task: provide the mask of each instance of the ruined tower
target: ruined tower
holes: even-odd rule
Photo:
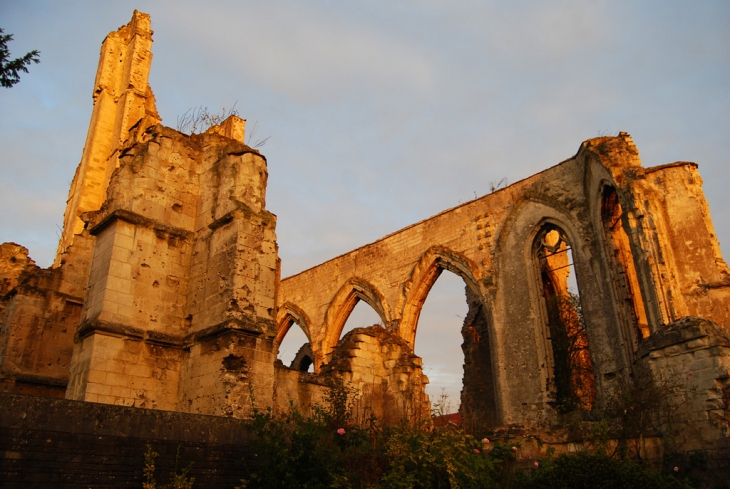
[[[64,219],[64,225],[54,265],[59,265],[62,253],[73,243],[74,235],[80,234],[84,226],[80,216],[85,212],[98,210],[105,199],[106,190],[112,173],[115,168],[114,160],[109,157],[126,139],[128,130],[144,116],[159,122],[153,94],[148,82],[152,59],[152,33],[149,15],[134,10],[130,23],[109,34],[102,44],[99,63],[94,84],[92,116],[81,160],[70,187]]]
[[[604,408],[616,392],[642,378],[657,386],[669,370],[689,371],[680,381],[697,395],[676,406],[677,418],[658,429],[690,449],[706,448],[730,454],[730,333],[730,273],[720,253],[696,164],[683,161],[646,169],[629,134],[587,140],[571,158],[512,185],[443,212],[281,281],[275,231],[277,218],[266,209],[267,160],[244,142],[245,121],[234,115],[200,134],[184,134],[161,124],[148,83],[152,41],[149,16],[135,11],[130,23],[109,35],[103,43],[94,91],[94,107],[83,155],[70,190],[55,266],[40,270],[23,247],[10,242],[0,246],[0,391],[192,413],[246,417],[254,404],[285,410],[292,404],[304,410],[321,400],[331,381],[345,381],[362,393],[357,408],[390,423],[429,415],[421,360],[413,352],[422,306],[441,271],[448,270],[463,278],[469,310],[462,331],[465,358],[461,413],[467,428],[476,433],[507,424],[542,428],[558,421],[558,414]],[[276,360],[277,347],[295,322],[308,337],[307,359],[313,363],[314,374],[287,368]],[[383,326],[360,328],[341,338],[344,323],[361,299],[379,314]],[[580,303],[568,303],[568,273],[575,273]],[[558,340],[571,335],[579,347],[574,359]]]

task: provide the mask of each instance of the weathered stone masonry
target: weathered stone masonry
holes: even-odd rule
[[[280,329],[292,318],[304,325],[310,337],[317,365],[324,363],[337,342],[342,326],[357,300],[366,300],[380,315],[383,322],[412,344],[420,310],[433,283],[444,268],[460,275],[486,317],[489,332],[479,339],[491,353],[492,377],[495,386],[493,416],[501,422],[517,422],[540,415],[551,401],[551,349],[546,333],[533,251],[534,238],[546,223],[563,229],[572,248],[599,393],[608,391],[603,384],[623,370],[630,369],[638,343],[638,314],[647,319],[649,332],[659,331],[663,325],[686,315],[701,315],[720,324],[728,323],[727,268],[720,255],[700,186],[701,182],[694,163],[678,163],[650,169],[641,168],[636,148],[625,133],[618,137],[593,139],[584,143],[575,157],[500,191],[452,209],[282,281],[279,314]],[[602,205],[611,191],[617,193],[624,210],[621,225],[631,240],[629,270],[612,254],[602,220]],[[620,294],[629,280],[644,309],[636,312],[634,303]],[[464,395],[470,396],[468,383]]]
[[[626,133],[584,141],[575,156],[506,188],[451,209],[291,277],[281,280],[275,232],[276,217],[266,210],[267,161],[260,153],[244,144],[245,121],[233,116],[202,134],[187,135],[161,125],[148,82],[152,36],[149,17],[136,11],[130,23],[109,35],[102,46],[89,134],[69,195],[57,258],[52,269],[39,269],[21,246],[9,242],[0,247],[0,385],[4,391],[192,413],[246,417],[254,404],[285,410],[291,402],[305,411],[320,400],[333,379],[343,379],[363,392],[357,408],[391,422],[427,416],[426,379],[413,349],[421,307],[443,269],[458,274],[465,282],[469,311],[462,330],[465,359],[461,411],[467,429],[478,431],[506,424],[541,426],[555,421],[559,410],[601,407],[619,386],[646,371],[656,379],[676,368],[699,372],[685,379],[699,395],[680,410],[675,436],[688,446],[728,451],[728,321],[730,314],[730,278],[715,236],[696,163],[680,162],[652,168],[642,168],[635,144]],[[295,322],[308,337],[315,374],[286,368],[276,361],[277,347]],[[340,339],[344,324],[358,301],[365,300],[381,317],[383,326],[358,329]],[[582,317],[567,299],[568,265],[574,263]],[[563,350],[561,334],[581,347],[578,355]],[[556,330],[556,322],[573,321],[571,326]]]

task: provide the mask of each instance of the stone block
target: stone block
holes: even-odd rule
[[[89,369],[88,372],[87,380],[89,384],[106,384],[106,375],[107,375],[106,371],[101,370]],[[108,394],[107,392],[103,392],[103,394]]]
[[[152,369],[148,366],[136,364],[129,364],[124,366],[124,371],[125,375],[132,377],[143,378],[147,378],[151,377]]]
[[[89,394],[106,395],[110,395],[112,387],[103,383],[99,383],[89,382],[87,385],[85,390],[88,396]]]
[[[135,250],[134,241],[133,237],[124,235],[116,235],[114,241],[112,249],[112,256],[120,257],[124,256],[122,253]]]
[[[709,346],[709,339],[706,337],[702,338],[700,338],[687,342],[686,346],[687,348],[692,350],[701,348],[705,348]]]
[[[131,398],[132,391],[129,388],[120,386],[111,386],[110,389],[111,391],[109,395],[118,398],[123,398],[127,399]]]
[[[89,402],[104,402],[99,400],[100,395],[93,393],[89,393],[87,392],[84,397],[83,400]],[[106,397],[108,396],[103,396]]]
[[[128,292],[123,292],[107,288],[104,294],[104,301],[113,302],[121,306],[134,306],[134,295]],[[124,286],[123,282],[121,285]]]
[[[130,263],[123,263],[116,260],[111,260],[109,265],[108,275],[124,279],[128,279],[131,278],[131,274],[132,266]]]
[[[716,361],[712,358],[700,358],[702,359],[697,359],[691,362],[688,367],[690,371],[694,372],[698,372],[704,369],[710,369],[718,366]]]
[[[107,373],[106,384],[115,387],[127,387],[129,383],[128,380],[129,380],[127,375],[123,373],[124,369],[120,364],[115,370]]]

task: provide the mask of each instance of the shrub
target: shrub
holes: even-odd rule
[[[570,488],[579,489],[583,488],[590,489],[686,489],[692,487],[674,477],[655,471],[646,469],[635,463],[628,461],[617,460],[604,455],[584,453],[578,453],[571,455],[563,455],[553,460],[544,461],[538,470],[533,471],[522,484],[525,489],[557,489]]]
[[[255,409],[250,425],[250,439],[251,455],[244,459],[245,471],[241,486],[250,489],[302,488],[307,489],[332,488],[363,489],[493,489],[610,488],[684,488],[691,487],[671,476],[648,470],[635,463],[613,459],[605,450],[592,454],[564,455],[554,459],[551,452],[533,468],[519,468],[517,457],[520,447],[506,436],[500,441],[478,440],[462,431],[449,427],[435,428],[428,424],[414,426],[405,422],[400,426],[382,427],[374,416],[361,425],[352,425],[355,391],[341,383],[333,385],[325,400],[326,406],[315,408],[312,416],[305,416],[293,408],[286,414],[276,417],[270,408],[263,411]]]
[[[158,487],[154,477],[156,469],[155,463],[158,453],[154,452],[152,445],[148,444],[147,449],[144,455],[145,462],[144,473],[145,480],[142,484],[143,489],[191,489],[195,480],[194,476],[189,478],[188,474],[192,466],[192,462],[184,468],[180,468],[180,458],[182,446],[178,445],[176,452],[175,465],[174,470],[170,475],[169,483]]]

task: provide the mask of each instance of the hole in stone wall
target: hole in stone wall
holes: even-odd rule
[[[296,368],[301,371],[308,372],[313,372],[313,357],[311,353],[311,347],[309,347],[309,340],[301,327],[298,323],[293,322],[289,330],[279,346],[278,358],[286,367]],[[306,355],[307,348],[309,355]]]
[[[242,356],[238,356],[231,354],[223,359],[223,365],[226,370],[231,371],[241,371],[246,368],[246,364],[245,360]]]
[[[464,354],[461,347],[463,340],[461,331],[468,309],[465,298],[465,285],[463,280],[454,273],[446,272],[441,274],[431,289],[421,311],[418,322],[415,343],[415,354],[423,359],[423,371],[430,380],[427,390],[433,409],[440,414],[458,413],[461,401],[461,392],[463,388]]]

